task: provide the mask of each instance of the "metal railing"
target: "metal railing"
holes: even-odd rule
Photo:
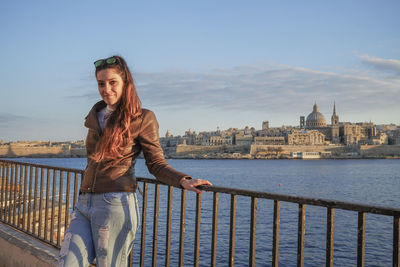
[[[357,238],[357,266],[364,266],[365,257],[366,223],[366,214],[373,214],[389,216],[393,218],[393,237],[392,266],[400,266],[400,227],[399,223],[400,209],[382,207],[328,200],[220,187],[200,186],[199,188],[213,193],[212,205],[210,250],[210,266],[217,266],[218,225],[219,205],[220,194],[230,197],[229,240],[229,251],[226,256],[226,261],[230,267],[235,265],[235,256],[237,220],[237,197],[250,198],[250,217],[248,229],[248,266],[255,266],[256,254],[257,204],[258,199],[266,199],[274,201],[273,209],[272,240],[272,257],[266,261],[272,262],[272,266],[279,266],[280,213],[281,202],[298,204],[297,227],[297,266],[304,266],[306,205],[316,206],[326,208],[326,239],[325,258],[326,266],[333,266],[335,210],[346,210],[358,213]],[[16,228],[40,240],[59,248],[69,220],[69,214],[76,202],[80,180],[83,174],[82,170],[18,162],[6,160],[0,160],[0,221]],[[167,188],[166,196],[165,225],[165,232],[164,263],[166,267],[172,265],[170,257],[173,246],[171,246],[173,209],[173,187],[164,185],[155,179],[141,178],[137,179],[142,188],[142,210],[140,234],[140,246],[138,262],[140,266],[147,266],[150,261],[146,253],[146,244],[147,232],[149,196],[154,196],[153,209],[151,252],[151,266],[157,266],[159,233],[160,207],[160,185]],[[200,238],[201,234],[202,194],[196,194],[195,207],[189,210],[194,213],[193,250],[193,266],[199,266],[201,252]],[[179,241],[175,249],[178,253],[178,265],[183,267],[185,259],[185,235],[187,201],[186,190],[180,190]],[[149,184],[154,185],[154,190],[149,194]],[[132,264],[134,254],[130,254],[130,263]],[[209,216],[209,209],[204,212]]]

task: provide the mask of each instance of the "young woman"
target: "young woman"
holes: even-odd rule
[[[193,179],[188,175],[177,171],[170,167],[164,159],[163,152],[159,143],[157,120],[153,112],[142,108],[135,87],[132,76],[124,59],[118,55],[107,58],[94,61],[95,71],[99,93],[103,100],[93,106],[86,118],[85,125],[88,129],[86,145],[88,159],[86,169],[81,183],[79,199],[71,216],[70,224],[65,234],[58,261],[58,266],[89,266],[95,258],[98,267],[110,266],[127,266],[127,258],[132,247],[138,225],[139,211],[136,193],[137,183],[135,177],[135,160],[142,150],[149,171],[159,180],[169,185],[201,193],[195,186],[212,184],[208,180]]]

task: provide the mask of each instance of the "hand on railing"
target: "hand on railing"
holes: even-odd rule
[[[180,182],[181,186],[185,189],[187,190],[196,192],[196,193],[200,194],[203,192],[195,187],[202,185],[207,185],[212,186],[212,183],[207,180],[197,179],[189,179],[183,178]]]

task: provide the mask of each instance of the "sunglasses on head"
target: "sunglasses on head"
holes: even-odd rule
[[[94,62],[95,67],[97,68],[102,66],[106,64],[109,65],[115,64],[119,63],[119,59],[117,57],[113,56],[105,59],[101,59]]]

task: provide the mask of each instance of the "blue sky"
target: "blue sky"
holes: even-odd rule
[[[174,135],[181,135],[190,128],[198,132],[233,127],[242,128],[247,125],[260,129],[263,120],[269,120],[271,126],[298,125],[299,116],[309,114],[315,101],[329,122],[335,100],[340,121],[387,123],[400,124],[400,1],[341,1],[145,1],[67,1],[1,1],[0,6],[0,137],[3,141],[18,140],[77,140],[85,138],[86,130],[83,125],[83,120],[92,105],[99,100],[94,75],[93,61],[115,54],[123,55],[133,72],[143,106],[155,111],[160,125],[160,135],[164,135],[168,128]]]

